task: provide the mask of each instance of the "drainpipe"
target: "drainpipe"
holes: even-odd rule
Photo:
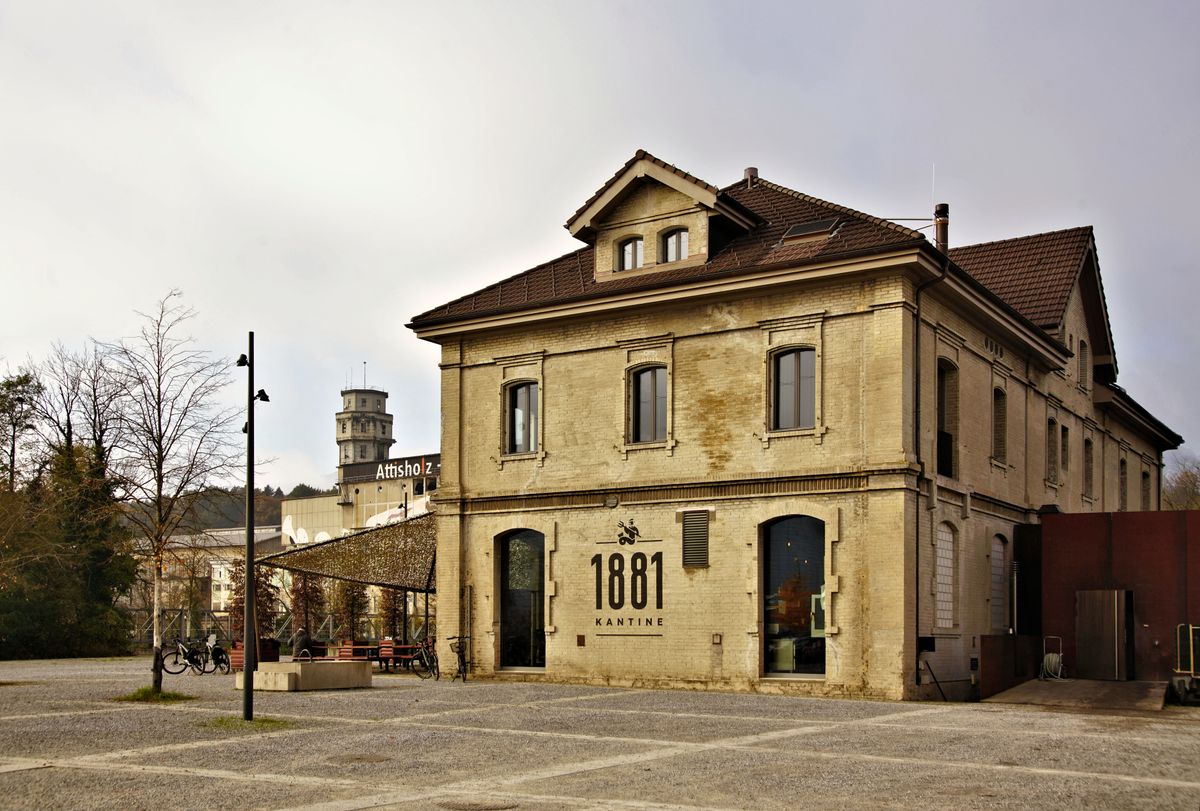
[[[924,289],[944,280],[947,276],[950,260],[946,254],[939,275],[918,285],[915,289],[914,338],[914,445],[918,470],[916,485],[914,524],[915,550],[915,644],[921,635],[920,608],[921,585],[920,581],[921,517],[919,485],[926,475],[922,451],[921,424],[921,296]],[[935,206],[936,239],[940,250],[945,254],[947,249],[948,229],[948,203]],[[917,652],[914,674],[915,684],[921,684],[920,653]]]

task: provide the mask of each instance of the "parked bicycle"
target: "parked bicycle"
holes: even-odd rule
[[[210,635],[204,643],[185,641],[176,636],[173,648],[162,652],[162,665],[165,672],[172,674],[180,674],[189,667],[198,674],[219,671],[227,674],[230,670],[230,660],[226,651],[218,645],[216,635]]]
[[[417,644],[413,651],[408,663],[412,671],[416,673],[421,679],[427,679],[431,676],[436,680],[440,679],[440,674],[436,652],[434,638],[426,638]]]
[[[467,677],[469,662],[467,658],[467,654],[469,650],[469,636],[454,636],[446,638],[450,641],[451,650],[456,654],[457,662],[457,668],[452,681],[460,677],[465,685]]]

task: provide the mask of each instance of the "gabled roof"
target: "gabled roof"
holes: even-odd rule
[[[742,209],[756,218],[758,223],[723,246],[704,265],[662,269],[657,272],[626,277],[618,276],[599,282],[595,281],[593,248],[586,247],[508,278],[414,317],[410,326],[415,328],[593,298],[631,291],[671,287],[705,279],[746,274],[773,267],[794,266],[927,243],[920,232],[759,179],[748,185],[744,180],[718,190],[671,166],[662,164],[670,170],[715,192],[718,203],[729,210]],[[791,244],[782,242],[783,234],[790,226],[833,217],[839,221],[830,238]],[[613,177],[620,179],[636,161],[661,161],[641,151]],[[580,211],[585,211],[615,182],[611,179]]]
[[[1049,331],[1057,330],[1063,318],[1073,289],[1090,251],[1094,250],[1092,227],[1087,226],[954,248],[948,251],[952,261],[1038,326]]]

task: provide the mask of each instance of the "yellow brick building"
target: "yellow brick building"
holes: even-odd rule
[[[966,695],[981,635],[1009,632],[1011,617],[1009,567],[1014,525],[1033,521],[1044,504],[1070,511],[1158,508],[1161,453],[1182,441],[1115,385],[1117,367],[1090,228],[954,249],[910,229],[769,183],[750,168],[741,181],[719,189],[640,150],[568,220],[567,227],[586,247],[415,317],[409,327],[442,347],[442,477],[437,495],[439,635],[469,634],[475,669],[567,681],[677,685],[901,698],[928,696],[930,668],[950,692]]]

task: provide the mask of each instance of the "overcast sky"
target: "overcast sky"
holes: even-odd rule
[[[378,2],[241,2],[65,3],[0,1],[0,272],[3,276],[0,369],[44,357],[52,343],[116,338],[136,332],[140,311],[177,286],[198,314],[191,331],[213,354],[235,358],[256,331],[256,380],[272,397],[258,412],[259,483],[328,485],[335,479],[334,414],[349,378],[389,390],[399,457],[438,449],[437,351],[403,327],[412,315],[578,247],[561,224],[639,147],[720,187],[754,164],[766,179],[882,217],[926,217],[935,200],[950,202],[952,246],[1093,224],[1124,388],[1187,439],[1200,444],[1200,377],[1195,373],[1200,334],[1196,189],[1200,184],[1200,3],[1024,3]]]

